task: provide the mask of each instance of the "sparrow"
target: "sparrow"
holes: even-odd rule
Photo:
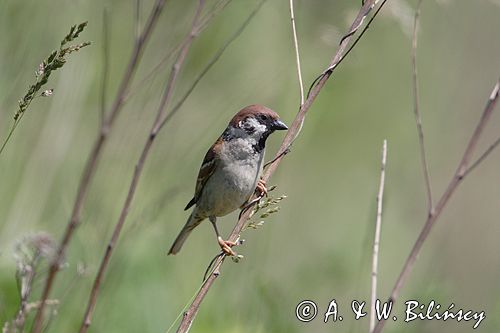
[[[190,233],[203,221],[208,218],[212,224],[220,247],[228,255],[236,255],[231,248],[237,243],[223,240],[217,228],[216,219],[246,206],[256,189],[263,194],[268,193],[264,183],[260,177],[262,171],[266,141],[270,134],[277,130],[287,130],[288,128],[279,118],[278,114],[272,110],[262,105],[251,105],[244,108],[234,115],[222,134],[211,147],[206,154],[201,166],[196,183],[194,196],[186,206],[184,210],[194,207],[186,223],[169,250],[169,254],[175,254],[179,252]]]

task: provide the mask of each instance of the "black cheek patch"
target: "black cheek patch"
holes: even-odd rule
[[[247,117],[244,121],[240,122],[240,128],[244,130],[247,134],[253,134],[255,131],[256,130],[255,127],[247,122],[248,120],[248,118]]]
[[[243,128],[244,129],[246,133],[251,134],[253,134],[255,132],[255,128],[252,126],[248,126],[248,125]]]
[[[265,144],[268,137],[270,133],[266,133],[268,132],[264,133],[255,145],[253,145],[253,147],[254,151],[259,153],[263,151],[265,148]]]

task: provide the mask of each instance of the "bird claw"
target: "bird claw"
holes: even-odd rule
[[[238,240],[235,242],[223,240],[219,235],[218,240],[219,245],[224,253],[228,256],[237,256],[237,253],[232,250],[232,246],[233,247],[239,244]]]
[[[256,191],[259,192],[261,198],[268,195],[268,189],[267,191],[266,183],[263,179],[259,179],[259,180],[256,187]]]

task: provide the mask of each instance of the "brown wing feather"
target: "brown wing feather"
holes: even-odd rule
[[[187,205],[184,210],[186,210],[193,206],[198,200],[205,185],[208,180],[215,170],[218,162],[217,155],[218,155],[216,151],[218,150],[220,146],[219,144],[222,139],[220,137],[215,144],[208,150],[202,163],[197,179],[194,197],[191,200]]]

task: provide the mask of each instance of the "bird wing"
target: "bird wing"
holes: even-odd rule
[[[207,152],[201,166],[198,176],[196,184],[195,192],[194,196],[186,206],[184,210],[186,210],[193,206],[199,199],[200,196],[205,185],[216,169],[217,165],[219,162],[217,156],[218,156],[217,151],[220,147],[218,144],[221,139],[219,139]]]

